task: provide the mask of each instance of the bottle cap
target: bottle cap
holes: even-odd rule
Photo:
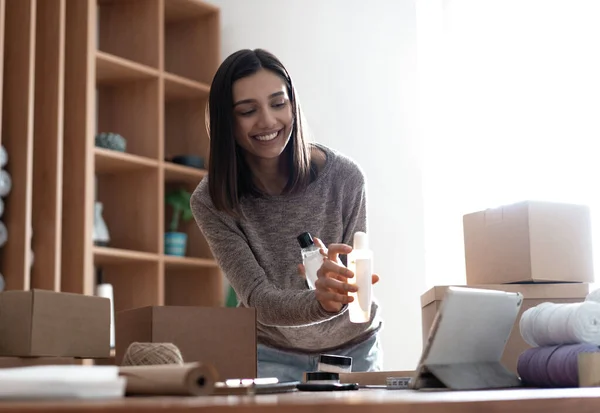
[[[301,247],[301,248],[305,248],[315,244],[314,243],[313,238],[309,232],[304,232],[297,237],[297,239]]]
[[[364,232],[359,231],[354,234],[353,248],[356,249],[368,249],[368,237],[366,233]]]

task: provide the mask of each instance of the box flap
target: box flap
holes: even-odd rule
[[[553,299],[562,299],[571,298],[584,300],[590,289],[590,284],[586,283],[526,283],[522,284],[492,284],[470,285],[455,285],[461,287],[498,290],[509,292],[520,292],[524,299],[542,299],[550,301]],[[436,286],[424,293],[421,297],[421,305],[424,307],[433,301],[442,300],[446,291],[449,286]]]
[[[185,361],[190,362],[194,361],[209,362],[217,369],[220,379],[256,377],[256,361],[257,355],[256,332],[256,313],[254,308],[193,307],[189,306],[166,306],[154,308],[152,337],[154,342],[171,342],[178,346]]]
[[[150,306],[120,311],[115,314],[115,364],[120,365],[129,345],[134,341],[143,342],[152,342],[153,309],[156,307]]]
[[[0,355],[10,356],[15,355],[29,354],[31,350],[32,316],[33,300],[33,293],[29,291],[23,291],[13,290],[0,293]]]
[[[446,291],[449,286],[434,286],[423,294],[421,296],[421,305],[423,308],[434,301],[442,300]]]

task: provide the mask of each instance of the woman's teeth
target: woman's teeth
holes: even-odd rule
[[[254,137],[258,140],[263,141],[268,141],[272,140],[276,138],[278,134],[278,132],[273,132],[273,133],[265,135],[257,135]]]

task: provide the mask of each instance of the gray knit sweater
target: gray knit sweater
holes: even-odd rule
[[[380,325],[377,303],[373,304],[370,323],[354,324],[349,321],[347,306],[339,313],[326,313],[316,299],[314,290],[308,289],[304,279],[298,274],[297,265],[302,262],[297,236],[306,231],[319,238],[327,245],[340,242],[351,245],[355,231],[366,231],[366,186],[363,172],[350,158],[322,145],[317,145],[328,155],[325,164],[317,177],[302,194],[253,197],[249,196],[242,198],[241,205],[246,219],[239,221],[215,209],[209,195],[207,177],[202,180],[192,195],[191,204],[195,220],[206,239],[214,256],[236,293],[242,306],[253,307],[257,310],[257,338],[259,343],[282,349],[305,353],[317,353],[350,345],[368,338]]]

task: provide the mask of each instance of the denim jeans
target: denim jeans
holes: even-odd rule
[[[257,349],[258,367],[258,378],[273,377],[278,378],[280,382],[301,381],[304,372],[316,371],[320,354],[302,354],[275,349],[258,343]],[[352,372],[381,371],[383,355],[380,346],[379,334],[377,333],[367,340],[354,346],[347,348],[329,352],[326,354],[332,354],[352,357]]]

